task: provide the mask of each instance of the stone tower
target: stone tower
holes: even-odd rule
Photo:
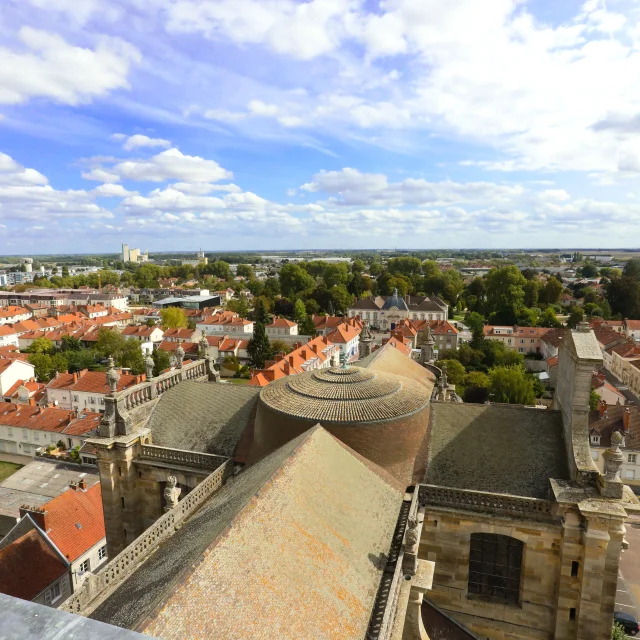
[[[361,359],[366,357],[371,354],[372,348],[373,338],[370,331],[368,321],[365,322],[359,337],[359,358]]]

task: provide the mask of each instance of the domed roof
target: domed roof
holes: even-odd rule
[[[429,397],[422,386],[412,380],[404,377],[357,367],[345,368],[329,368],[286,377],[268,384],[260,393],[261,401],[274,411],[301,418],[326,423],[361,423],[385,421],[412,414],[427,405]]]
[[[407,304],[403,297],[398,294],[397,288],[395,288],[392,296],[390,296],[386,299],[382,308],[384,310],[389,310],[393,308],[400,310],[408,310]]]

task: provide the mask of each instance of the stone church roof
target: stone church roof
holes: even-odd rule
[[[143,631],[155,637],[190,638],[195,637],[297,640],[301,638],[359,640],[365,636],[403,498],[403,490],[383,472],[316,426],[233,478],[92,613],[92,618]]]
[[[289,377],[272,383],[262,390],[261,399],[269,408],[288,415],[324,423],[330,422],[361,423],[384,421],[411,414],[426,406],[429,398],[418,384],[406,378],[359,367],[340,368],[334,367]]]
[[[462,489],[510,494],[538,498],[548,498],[549,478],[570,480],[560,411],[528,409],[521,406],[441,403],[433,403],[427,467],[425,483]]]
[[[151,429],[153,444],[165,447],[208,453],[231,457],[245,428],[252,423],[259,392],[259,388],[226,384],[191,381],[183,381],[182,383],[165,392],[154,409],[146,426]]]

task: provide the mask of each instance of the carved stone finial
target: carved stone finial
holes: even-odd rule
[[[604,467],[604,476],[606,481],[611,482],[620,480],[619,471],[624,458],[619,446],[623,443],[623,437],[619,431],[614,431],[611,436],[611,446],[603,453]]]
[[[168,511],[174,508],[178,503],[179,498],[181,490],[177,485],[177,478],[174,476],[168,476],[164,492],[164,496],[166,504],[164,510]]]
[[[177,360],[177,366],[180,370],[182,368],[183,360],[184,360],[185,352],[181,345],[180,343],[175,351],[175,356]]]
[[[404,550],[404,555],[402,564],[403,572],[410,575],[415,575],[417,570],[419,543],[420,539],[419,522],[416,518],[410,518],[407,524],[407,528],[405,533]]]
[[[341,367],[344,369],[348,369],[347,360],[347,356],[346,352],[341,351],[339,356],[340,360]]]
[[[207,358],[209,344],[205,336],[203,335],[200,340],[199,343],[199,356],[202,360]]]
[[[441,369],[442,373],[440,381],[440,385],[443,389],[447,387],[448,387],[447,368],[446,362],[445,364],[444,362]]]
[[[151,354],[148,354],[145,359],[145,367],[147,380],[148,380],[152,379],[153,375],[153,371],[155,364]]]
[[[109,384],[111,394],[115,394],[117,390],[117,384],[120,378],[120,374],[116,371],[113,358],[109,355],[108,364],[108,370],[106,375],[108,384]]]

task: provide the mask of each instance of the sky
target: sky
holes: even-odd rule
[[[634,0],[378,0],[2,0],[0,19],[0,254],[116,253],[122,243],[154,251],[401,248],[638,247],[640,235],[640,3]]]

